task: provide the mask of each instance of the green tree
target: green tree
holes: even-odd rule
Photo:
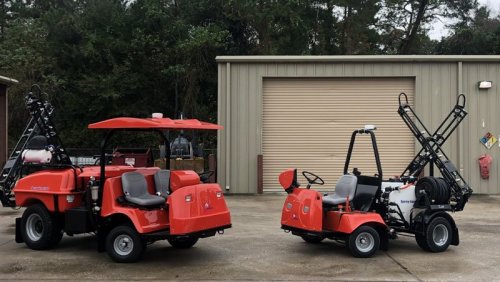
[[[380,30],[383,37],[382,44],[386,53],[411,54],[425,53],[425,48],[422,53],[419,42],[428,42],[428,40],[421,41],[428,31],[428,25],[435,21],[440,19],[449,20],[457,19],[461,22],[467,21],[469,15],[477,5],[477,0],[382,0],[383,8],[380,24]]]
[[[489,55],[500,54],[500,17],[491,18],[489,9],[485,7],[479,7],[476,12],[472,22],[464,25],[455,25],[452,30],[452,34],[441,41],[436,48],[438,54],[484,55]]]
[[[376,1],[364,0],[339,0],[337,3],[337,7],[342,11],[342,15],[341,19],[338,23],[338,30],[340,35],[338,44],[341,50],[341,54],[370,54],[377,53],[377,44],[379,36],[375,28],[376,24],[378,20],[376,16],[379,12],[381,4]]]

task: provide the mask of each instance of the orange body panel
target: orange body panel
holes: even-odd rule
[[[325,230],[342,233],[349,234],[356,230],[360,226],[366,224],[371,224],[387,226],[386,225],[379,213],[371,212],[362,212],[358,211],[348,212],[331,211],[327,212],[325,220]]]
[[[169,206],[170,230],[170,234],[175,235],[180,235],[231,225],[230,214],[225,201],[224,196],[218,184],[199,184],[180,188],[172,193],[167,199]]]
[[[171,171],[170,176],[170,188],[172,192],[174,192],[180,188],[182,187],[200,184],[200,180],[199,175],[195,172],[191,170],[174,170],[176,171]]]
[[[36,172],[19,179],[14,188],[15,197],[17,206],[27,206],[32,204],[36,201],[40,201],[46,206],[48,210],[52,212],[56,211],[63,212],[71,208],[82,205],[83,196],[83,192],[79,191],[76,186],[79,172],[79,170],[67,169],[60,169],[58,170],[47,170]]]
[[[121,180],[121,177],[107,178],[104,186],[102,207],[101,212],[101,217],[108,217],[117,214],[122,214],[128,217],[132,222],[139,233],[148,233],[169,228],[168,217],[168,212],[165,208],[151,209],[141,209],[129,206],[122,206],[117,201],[118,197],[123,195]]]
[[[170,189],[173,192],[182,187],[200,184],[200,176],[195,172],[191,170],[175,170],[170,172]]]
[[[222,192],[218,184],[200,184],[199,176],[194,171],[173,171],[171,179],[174,188],[172,193],[168,198],[168,208],[144,209],[118,203],[117,199],[123,195],[121,179],[122,174],[129,171],[137,171],[144,175],[148,184],[149,193],[154,194],[154,174],[159,168],[136,168],[125,166],[106,166],[106,179],[103,191],[101,213],[102,218],[119,214],[127,216],[131,221],[139,233],[147,233],[169,229],[171,234],[175,235],[186,234],[221,227],[226,227],[231,224],[230,215]],[[83,206],[83,190],[91,175],[99,179],[100,172],[99,167],[85,167],[83,171],[70,169],[48,170],[33,173],[19,180],[14,189],[17,206],[28,206],[39,200],[52,212],[64,212],[68,209]],[[186,202],[186,195],[190,195],[190,201]]]
[[[320,193],[316,191],[302,188],[295,188],[288,196],[283,207],[282,214],[281,224],[291,227],[317,232],[321,232],[322,230],[323,219],[322,202],[322,198]]]

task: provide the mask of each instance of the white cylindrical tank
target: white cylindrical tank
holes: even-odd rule
[[[396,203],[400,208],[403,214],[404,218],[407,222],[410,222],[410,215],[413,208],[416,200],[415,191],[415,186],[411,184],[407,186],[401,186],[399,190],[392,191],[389,195],[389,202]],[[395,213],[391,213],[391,217],[392,216],[396,218],[400,217]],[[394,209],[398,209],[395,206]]]
[[[416,200],[415,191],[415,185],[411,184],[398,183],[394,182],[387,182],[382,184],[384,192],[386,187],[398,187],[398,189],[390,192],[389,197],[389,203],[394,203],[398,205],[403,215],[404,219],[408,222],[410,222],[410,215],[413,208]],[[390,216],[397,219],[400,219],[400,216],[396,212],[391,212]],[[397,210],[397,206],[389,206],[390,209]]]
[[[23,162],[28,163],[42,163],[42,164],[51,162],[52,154],[50,151],[46,150],[33,150],[27,149],[29,150],[25,150],[22,152],[22,156]]]

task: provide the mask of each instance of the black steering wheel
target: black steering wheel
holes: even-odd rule
[[[203,173],[198,173],[199,177],[200,177],[200,181],[203,183],[207,183],[212,175],[216,172],[212,170],[208,170],[210,171],[201,172]]]
[[[302,174],[307,180],[308,182],[307,189],[311,189],[310,188],[312,184],[323,185],[324,183],[324,182],[321,177],[318,176],[312,173],[307,171],[303,171]]]

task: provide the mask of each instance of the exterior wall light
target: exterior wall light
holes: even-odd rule
[[[492,81],[480,81],[478,84],[479,89],[488,89],[492,87]]]

